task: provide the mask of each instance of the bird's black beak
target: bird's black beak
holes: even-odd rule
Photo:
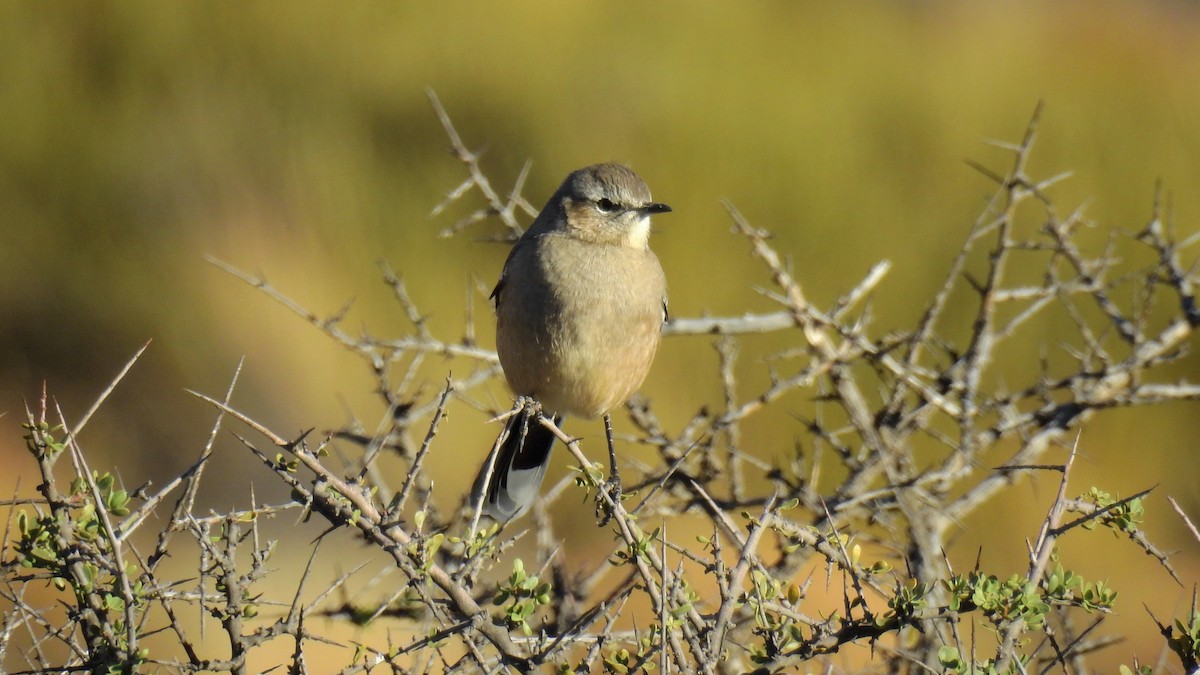
[[[668,205],[664,203],[656,203],[652,202],[643,206],[640,210],[647,215],[651,214],[671,212],[672,208]]]

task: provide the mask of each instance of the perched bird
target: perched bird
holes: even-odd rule
[[[644,381],[657,349],[666,315],[666,280],[658,260],[648,246],[652,214],[672,211],[666,204],[654,202],[644,181],[625,165],[610,163],[590,166],[570,173],[511,251],[492,295],[497,313],[497,349],[502,369],[514,394],[540,403],[540,411],[560,423],[565,415],[589,419],[605,416],[606,429],[612,428],[609,411],[625,402]],[[555,436],[535,419],[537,406],[526,406],[507,422],[499,452],[482,467],[475,488],[485,513],[502,522],[523,514],[536,498],[549,461]],[[620,487],[610,436],[609,451],[613,480]]]

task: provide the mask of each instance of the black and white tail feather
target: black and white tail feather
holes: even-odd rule
[[[482,512],[500,522],[505,522],[523,515],[532,505],[539,493],[556,438],[553,432],[538,421],[537,414],[528,407],[524,407],[520,412],[510,417],[503,433],[504,437],[497,452],[486,461],[475,481],[473,492],[477,499],[482,499]],[[563,418],[557,415],[554,419],[556,425],[561,426]]]

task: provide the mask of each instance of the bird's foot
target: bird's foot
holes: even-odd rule
[[[623,497],[622,486],[619,474],[613,473],[608,480],[599,485],[595,505],[595,512],[601,527],[608,525]]]

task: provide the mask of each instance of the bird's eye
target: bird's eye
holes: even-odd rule
[[[618,210],[618,205],[614,202],[606,198],[601,198],[595,202],[597,209],[603,213],[612,213]]]

